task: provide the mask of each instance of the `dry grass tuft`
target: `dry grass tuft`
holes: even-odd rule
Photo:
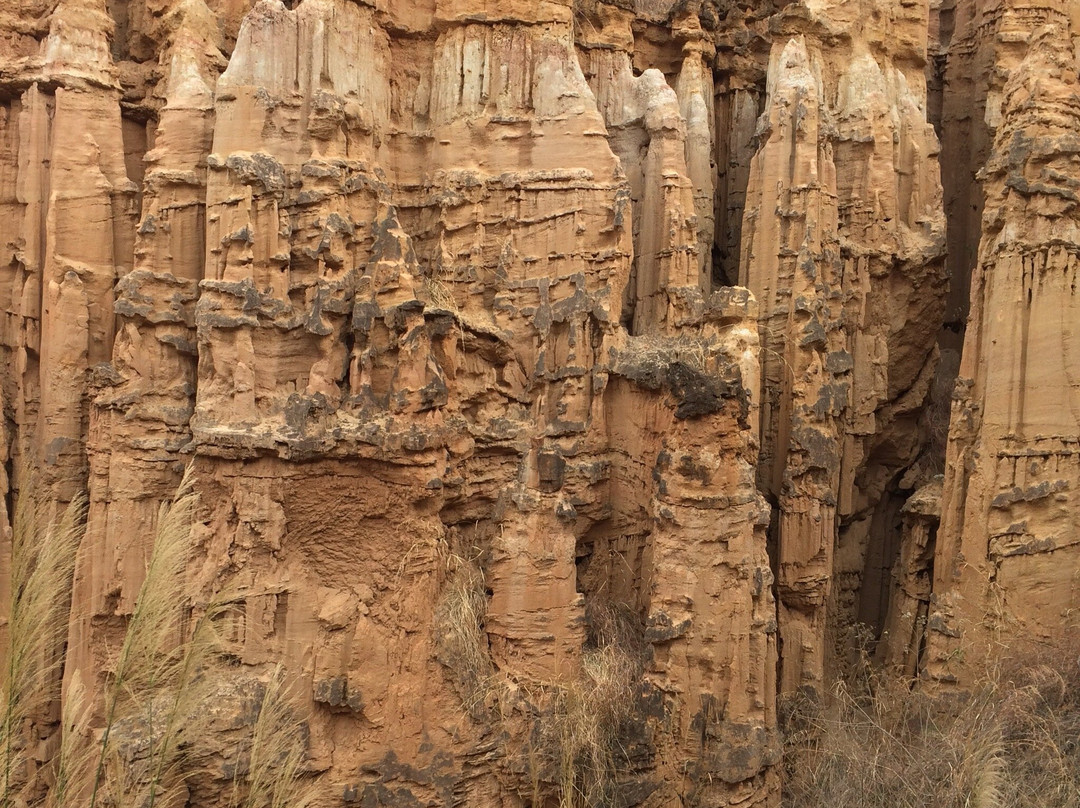
[[[8,622],[6,657],[0,671],[0,805],[14,804],[16,796],[27,783],[26,762],[26,742],[33,722],[46,719],[49,708],[59,699],[62,654],[76,553],[83,531],[85,500],[79,497],[62,510],[52,501],[40,495],[33,475],[25,474],[16,504],[12,528],[10,598],[7,608]]]
[[[26,473],[13,518],[5,648],[0,677],[0,805],[44,804],[50,808],[127,808],[172,808],[188,802],[187,780],[200,766],[190,756],[210,730],[214,712],[205,707],[216,691],[210,669],[222,650],[216,624],[235,599],[224,595],[202,609],[195,620],[186,593],[186,571],[194,550],[192,528],[197,499],[189,468],[173,500],[160,508],[149,566],[104,693],[104,723],[98,740],[91,742],[94,707],[78,670],[70,673],[59,719],[59,744],[51,763],[30,778],[27,749],[41,728],[52,725],[60,693],[73,576],[85,512],[85,499],[79,498],[64,510],[38,494],[33,476]],[[300,777],[306,753],[306,726],[294,716],[286,697],[283,672],[278,668],[267,687],[253,729],[246,780],[236,808],[303,808],[313,802],[313,788]]]
[[[808,701],[789,704],[786,717],[784,805],[802,808],[947,808],[1080,808],[1080,668],[1075,660],[1058,668],[1042,665],[1019,670],[1011,677],[999,675],[950,711],[904,682],[876,680],[864,693],[839,685],[830,704],[823,707]]]
[[[430,276],[425,276],[422,282],[421,293],[430,303],[433,308],[444,310],[458,316],[460,311],[452,292],[445,282],[438,277]]]
[[[214,624],[226,604],[210,604],[189,630],[185,572],[193,551],[192,523],[197,500],[190,468],[179,486],[173,503],[161,506],[150,562],[113,671],[106,701],[106,720],[89,789],[89,808],[106,799],[110,806],[136,805],[145,808],[182,802],[185,756],[193,741],[206,731],[209,714],[200,707],[207,695],[207,682],[201,675],[220,648]],[[119,734],[123,743],[118,743],[114,735]]]
[[[458,328],[458,339],[464,352],[466,339],[465,330],[489,334],[493,333],[494,321],[484,322],[483,313],[461,308],[455,296],[451,282],[435,275],[430,275],[423,278],[419,296],[431,309],[444,312],[452,316]]]
[[[587,651],[583,654],[581,675],[567,683],[548,687],[547,705],[540,712],[538,733],[550,764],[556,773],[560,808],[611,805],[620,765],[625,756],[618,743],[620,725],[630,716],[634,686],[638,675],[637,664],[621,647],[609,645]]]
[[[675,337],[651,334],[633,338],[629,348],[635,361],[642,362],[657,366],[664,366],[678,362],[702,374],[708,371],[711,360],[720,348],[714,342],[703,336],[683,335]]]
[[[315,799],[315,790],[310,783],[300,778],[306,757],[306,735],[304,722],[298,718],[290,700],[284,668],[279,664],[273,672],[262,697],[258,715],[253,728],[245,782],[247,787],[239,790],[234,782],[233,798],[230,803],[235,808],[307,808]]]
[[[482,572],[475,563],[454,554],[447,557],[450,574],[441,596],[436,613],[437,644],[439,659],[446,667],[461,698],[474,718],[481,719],[486,716],[489,691],[493,686],[494,669],[490,657],[484,625],[487,603],[486,585]]]
[[[582,656],[580,672],[575,678],[554,683],[545,683],[534,689],[531,701],[535,706],[533,741],[527,755],[533,783],[533,804],[540,805],[540,782],[549,781],[555,785],[560,808],[578,808],[582,806],[604,806],[613,804],[619,772],[627,766],[627,755],[620,745],[620,731],[633,714],[635,689],[641,677],[644,661],[644,644],[638,620],[629,608],[610,604],[590,604],[587,615],[590,630],[589,644]]]
[[[79,672],[75,671],[67,685],[61,717],[61,740],[55,763],[54,783],[48,794],[47,804],[52,808],[65,808],[79,804],[80,789],[88,784],[94,759],[93,750],[87,747],[85,742],[89,735],[92,711],[87,692]]]
[[[436,612],[437,652],[472,719],[487,726],[497,722],[507,737],[525,735],[526,741],[519,753],[509,754],[510,769],[527,774],[533,807],[544,805],[554,796],[561,808],[612,805],[619,771],[625,767],[626,755],[619,745],[620,728],[631,715],[635,701],[633,697],[643,669],[645,647],[639,621],[627,607],[591,605],[587,612],[589,639],[577,676],[556,681],[513,681],[494,669],[484,625],[487,602],[486,580],[476,561],[447,553],[448,577]]]

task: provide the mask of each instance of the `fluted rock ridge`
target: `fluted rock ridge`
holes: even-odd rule
[[[255,720],[240,690],[264,687],[280,662],[306,720],[303,769],[322,806],[770,806],[779,800],[778,697],[826,693],[860,652],[937,686],[965,685],[1005,636],[1060,641],[1075,609],[1076,359],[1072,351],[1075,244],[1078,4],[1015,0],[503,1],[481,0],[12,0],[0,12],[0,488],[13,497],[33,467],[42,490],[64,502],[87,490],[90,508],[73,584],[64,683],[84,682],[96,707],[87,741],[103,730],[102,700],[145,575],[159,513],[190,465],[200,497],[181,607],[188,618],[225,596],[222,655],[206,674],[219,698],[197,769],[168,782],[178,804],[224,806],[241,756],[234,738]],[[42,797],[60,731],[52,707],[33,720],[27,794]],[[0,535],[0,591],[11,590],[11,533]],[[137,770],[140,723],[130,721],[118,736]],[[585,715],[592,746],[568,738],[566,726]]]

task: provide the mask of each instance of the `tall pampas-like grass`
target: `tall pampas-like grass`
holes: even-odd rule
[[[65,641],[76,561],[86,515],[85,496],[64,507],[42,495],[28,471],[15,507],[11,528],[10,596],[5,606],[4,656],[0,658],[0,806],[37,805],[53,808],[175,808],[188,802],[190,777],[205,771],[196,755],[205,750],[215,711],[206,709],[221,679],[212,672],[223,651],[216,627],[241,596],[227,591],[196,609],[188,597],[186,572],[194,553],[193,526],[197,497],[189,468],[172,501],[163,505],[158,514],[151,555],[123,640],[98,689],[83,680],[81,670],[64,671]],[[314,786],[303,774],[307,743],[306,726],[289,703],[284,670],[279,666],[266,688],[252,729],[243,781],[233,792],[232,808],[305,808],[314,800]],[[55,754],[45,767],[31,772],[31,742],[42,725],[57,730]],[[65,675],[66,685],[57,728],[56,711]]]
[[[65,509],[40,493],[34,476],[26,473],[16,501],[11,536],[10,599],[8,606],[7,656],[0,670],[0,756],[2,760],[0,803],[11,806],[24,782],[26,759],[25,734],[33,720],[42,718],[59,696],[62,655],[76,554],[82,535],[86,506],[84,497],[75,498]]]
[[[234,786],[231,808],[306,808],[313,802],[315,795],[313,787],[301,778],[306,752],[305,725],[298,717],[289,697],[285,669],[280,664],[274,669],[262,698],[257,718],[253,726],[246,778],[246,788],[242,790]]]
[[[184,477],[171,504],[161,506],[152,554],[111,678],[106,698],[105,725],[98,745],[88,806],[96,808],[104,790],[110,792],[111,804],[136,804],[151,808],[167,797],[167,784],[178,772],[185,737],[199,733],[198,676],[216,647],[213,629],[214,609],[208,609],[186,638],[186,569],[193,552],[192,523],[197,500],[190,468]],[[118,753],[111,745],[119,720],[137,723],[148,738],[148,751],[140,766],[108,765]],[[126,781],[117,778],[125,771]]]
[[[80,673],[76,670],[68,683],[61,715],[61,735],[60,746],[55,760],[54,781],[46,802],[47,808],[66,808],[77,805],[80,787],[87,782],[93,756],[84,743],[88,735],[92,711],[87,692]]]

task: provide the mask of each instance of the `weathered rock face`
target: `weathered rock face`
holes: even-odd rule
[[[776,35],[769,64],[767,106],[758,130],[761,147],[752,161],[742,237],[741,279],[759,299],[762,346],[762,447],[758,483],[776,504],[773,528],[782,650],[782,690],[822,689],[828,666],[835,666],[829,630],[859,618],[880,628],[879,604],[859,596],[881,590],[896,550],[888,554],[887,494],[923,449],[917,418],[936,368],[935,335],[925,328],[942,317],[944,229],[935,134],[926,120],[925,49],[926,3],[818,3],[790,6],[772,20]],[[857,33],[869,14],[881,23],[870,38]]]
[[[929,674],[944,681],[969,680],[996,641],[1008,643],[1014,637],[1050,645],[1073,620],[1077,605],[1076,457],[1078,416],[1072,324],[1077,316],[1075,290],[1077,228],[1076,127],[1080,115],[1074,23],[1080,8],[1061,10],[1017,4],[1001,11],[996,38],[1026,52],[1005,83],[989,161],[982,173],[985,205],[978,260],[972,280],[971,316],[954,400],[929,629]]]
[[[950,644],[993,598],[1043,586],[1043,611],[1018,610],[1021,627],[1051,635],[1073,607],[1069,453],[1076,442],[1069,321],[1076,64],[1069,42],[1079,13],[1025,3],[836,0],[674,3],[292,0],[22,0],[0,12],[0,280],[4,462],[31,462],[60,499],[87,488],[91,507],[74,586],[66,668],[101,692],[143,579],[159,509],[192,463],[201,497],[186,609],[228,592],[227,662],[255,680],[282,661],[310,711],[307,766],[326,805],[643,805],[771,805],[778,796],[775,702],[778,693],[823,689],[844,667],[850,628],[868,624],[885,662],[945,679]],[[597,686],[596,660],[614,658],[623,672],[612,742],[622,757],[603,781],[582,751],[550,750],[560,694]],[[942,492],[930,414],[956,368],[958,309],[973,267],[972,310]],[[447,606],[464,580],[484,607],[475,632],[482,676],[457,664]],[[194,800],[216,793],[231,776],[223,767],[192,784]],[[1050,26],[1029,46],[1020,21]]]
[[[615,606],[638,623],[634,680],[618,698],[636,703],[620,744],[639,751],[607,788],[626,804],[766,802],[775,794],[775,619],[764,533],[769,513],[755,487],[758,358],[755,302],[745,290],[710,290],[694,209],[711,210],[712,194],[695,199],[687,167],[688,150],[699,174],[709,169],[711,92],[699,62],[694,125],[688,128],[677,96],[657,70],[634,80],[626,50],[589,86],[575,50],[573,12],[569,5],[371,7],[341,0],[261,1],[231,30],[234,10],[184,2],[127,14],[122,32],[95,3],[59,6],[43,44],[4,65],[11,76],[4,120],[8,369],[5,380],[14,452],[39,458],[68,492],[89,485],[91,528],[77,574],[68,671],[101,683],[143,577],[157,507],[193,458],[202,502],[190,589],[193,607],[224,590],[242,593],[230,618],[231,655],[257,672],[280,660],[301,681],[311,710],[309,762],[327,803],[510,805],[552,797],[567,774],[530,759],[538,692],[578,681],[584,652],[599,641],[590,613]],[[452,584],[449,558],[479,566],[486,591],[483,649],[509,702],[503,719],[471,718],[440,656],[440,602]],[[621,159],[608,127],[642,133],[648,153]]]

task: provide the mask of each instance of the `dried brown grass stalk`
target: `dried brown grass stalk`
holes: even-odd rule
[[[476,564],[452,554],[447,562],[451,573],[441,595],[436,614],[436,642],[440,659],[450,673],[453,682],[470,713],[477,718],[485,717],[488,692],[492,686],[494,668],[491,662],[484,625],[487,603],[486,586],[482,572]]]
[[[561,808],[612,804],[618,772],[627,758],[618,741],[620,727],[632,711],[634,689],[641,676],[644,648],[639,627],[635,627],[627,609],[609,606],[589,608],[590,638],[576,675],[553,681],[513,681],[495,671],[484,626],[487,603],[486,579],[475,560],[446,552],[448,576],[437,608],[435,628],[438,653],[471,718],[486,724],[496,721],[509,728],[525,729],[525,742],[515,758],[529,779],[532,804],[539,807],[554,793]]]
[[[86,787],[94,761],[93,749],[85,744],[89,736],[92,711],[87,692],[80,673],[76,669],[67,685],[61,716],[61,740],[55,763],[55,780],[46,800],[49,808],[65,808],[79,804],[80,789]]]
[[[104,696],[105,722],[98,741],[90,744],[93,705],[79,671],[70,673],[60,718],[60,744],[50,768],[47,808],[90,808],[106,804],[113,808],[169,808],[187,802],[187,778],[196,767],[188,755],[209,732],[212,713],[204,707],[214,691],[208,670],[221,649],[216,624],[235,599],[224,595],[202,609],[192,626],[186,594],[186,570],[193,551],[192,525],[197,499],[189,469],[172,502],[161,506],[150,561]],[[0,806],[22,804],[29,789],[42,786],[26,777],[26,734],[36,721],[46,720],[60,697],[63,651],[76,555],[83,532],[85,498],[79,498],[64,509],[38,494],[32,475],[27,473],[14,511],[5,657],[0,669]],[[277,669],[268,686],[253,728],[246,788],[236,808],[306,808],[315,793],[301,776],[306,746],[303,723],[296,718],[286,698],[283,670]]]
[[[627,754],[620,744],[620,732],[634,711],[634,692],[643,670],[645,647],[638,619],[629,608],[618,604],[592,602],[587,610],[589,638],[577,675],[557,681],[523,685],[533,714],[531,738],[525,749],[525,766],[530,775],[533,805],[543,805],[544,782],[551,783],[560,808],[576,808],[611,805],[615,799],[619,772],[628,766]]]
[[[62,655],[76,551],[82,536],[86,499],[77,496],[65,509],[40,493],[33,475],[24,473],[14,512],[11,545],[10,601],[7,605],[8,623],[6,658],[0,670],[0,778],[0,804],[13,804],[16,794],[25,785],[26,733],[34,719],[40,719],[59,696]]]
[[[550,708],[541,713],[541,736],[545,741],[545,747],[554,751],[558,782],[560,808],[573,808],[611,804],[622,754],[618,744],[618,730],[630,711],[634,684],[638,675],[636,662],[620,645],[606,645],[583,653],[581,675],[553,688]]]
[[[172,503],[161,507],[150,562],[114,668],[106,703],[106,718],[90,790],[89,807],[94,808],[106,787],[113,805],[136,804],[153,808],[160,798],[168,798],[168,784],[175,779],[181,764],[183,737],[199,733],[198,708],[200,689],[196,675],[205,665],[217,644],[213,630],[214,608],[198,620],[189,638],[184,641],[186,568],[192,553],[192,520],[197,501],[193,476],[188,468]],[[139,766],[132,759],[113,767],[108,762],[118,753],[111,747],[113,733],[122,718],[130,725],[141,721],[148,738],[149,751]]]
[[[314,801],[316,793],[312,784],[302,778],[306,752],[305,724],[298,716],[289,696],[285,669],[279,664],[273,671],[261,701],[259,712],[253,728],[244,790],[234,788],[231,804],[237,808],[306,808]]]
[[[1080,668],[1075,660],[1056,667],[1041,665],[1018,668],[1008,677],[998,671],[964,701],[947,705],[911,688],[909,682],[878,679],[863,693],[841,684],[828,706],[806,701],[789,704],[785,743],[784,805],[802,808],[1004,808],[1080,808]]]

